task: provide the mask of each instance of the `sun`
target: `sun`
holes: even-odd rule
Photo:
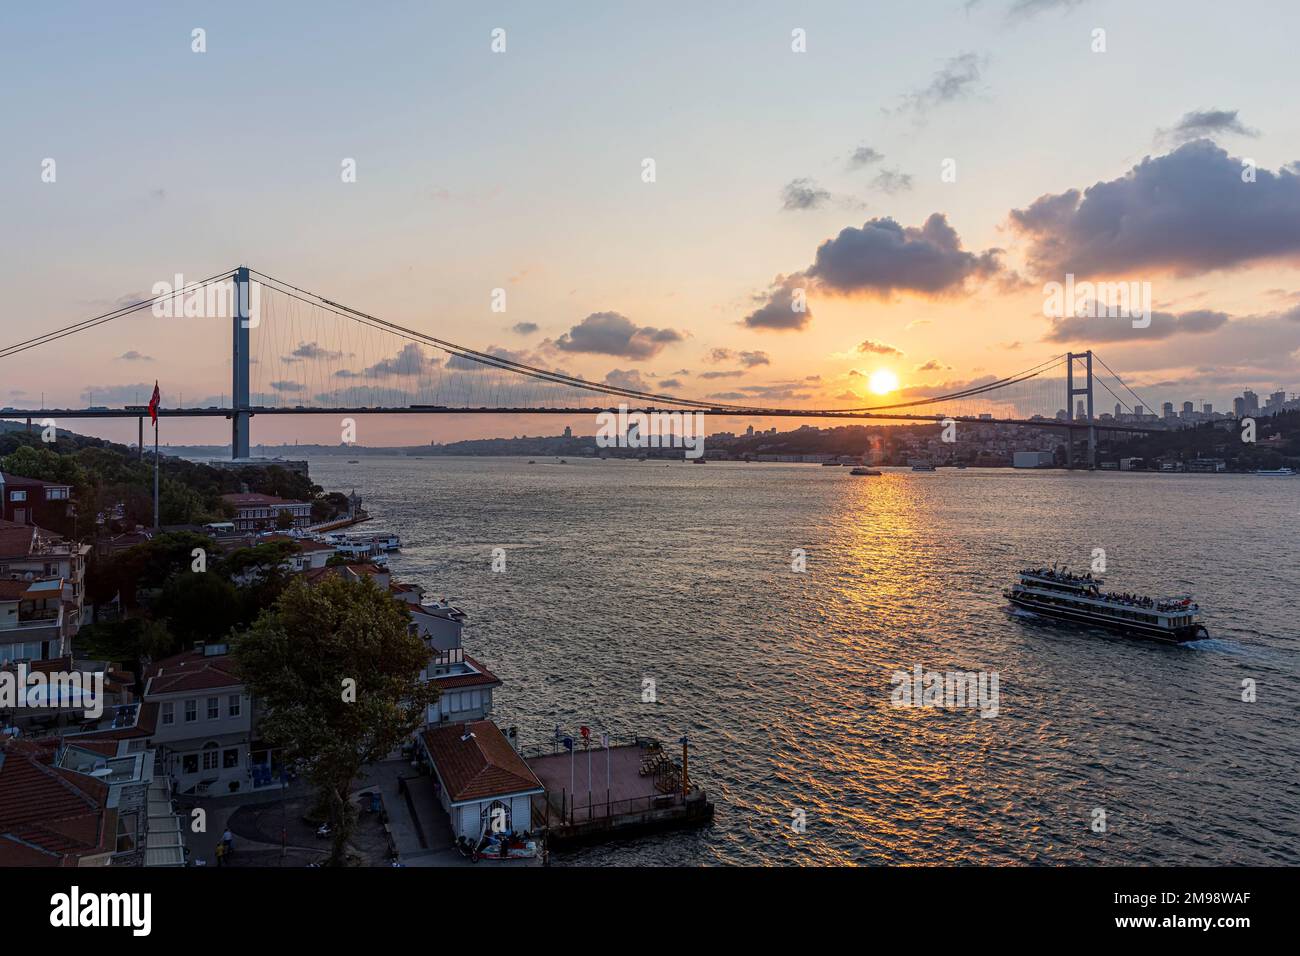
[[[879,395],[884,395],[896,390],[899,384],[897,376],[890,369],[879,369],[871,374],[869,381],[869,388],[872,393]]]

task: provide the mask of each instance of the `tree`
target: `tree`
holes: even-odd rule
[[[275,522],[275,525],[278,530],[285,531],[293,527],[294,523],[294,517],[290,511],[282,509],[278,511]]]
[[[233,652],[252,694],[261,700],[267,712],[259,727],[271,744],[284,748],[286,761],[299,763],[320,794],[334,836],[330,865],[342,865],[356,814],[348,795],[362,768],[387,755],[419,727],[429,706],[438,699],[437,689],[419,678],[430,657],[426,645],[409,631],[409,616],[404,606],[367,578],[353,582],[333,575],[312,586],[300,579],[289,584],[272,609],[262,613],[251,629],[235,639]]]

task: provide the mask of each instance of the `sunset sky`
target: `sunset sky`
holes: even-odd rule
[[[1300,138],[1293,71],[1300,10],[1294,3],[1128,2],[1097,0],[940,0],[904,4],[818,3],[314,4],[307,13],[254,3],[58,4],[58,21],[38,4],[0,9],[4,133],[0,156],[1,346],[101,313],[181,274],[195,280],[243,263],[364,311],[437,336],[586,377],[694,397],[796,407],[862,405],[872,373],[892,371],[905,395],[943,392],[1090,346],[1152,402],[1194,400],[1225,408],[1243,388],[1300,390]],[[147,313],[0,361],[0,407],[144,402],[153,383],[189,405],[230,392],[228,323],[152,318]],[[1156,315],[1148,329],[1114,318],[1053,320],[1044,315],[1044,284],[1065,278],[1150,282]],[[561,430],[557,418],[364,420],[362,444],[399,444]],[[337,422],[308,418],[254,419],[253,441],[338,441]],[[228,440],[228,424],[167,423],[171,443]],[[134,440],[135,424],[67,423],[76,431]],[[808,312],[789,309],[793,288],[806,289]],[[507,311],[490,310],[494,288],[507,290]],[[206,30],[206,53],[191,51],[193,29]],[[506,51],[492,52],[493,29],[505,30]],[[341,181],[346,159],[356,160],[356,182]],[[45,159],[55,160],[55,182],[41,180]]]

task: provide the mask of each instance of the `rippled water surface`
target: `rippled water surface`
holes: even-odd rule
[[[1229,864],[1300,863],[1300,661],[1299,478],[956,470],[851,478],[845,469],[802,465],[684,464],[506,459],[381,459],[348,465],[338,458],[312,461],[313,478],[330,490],[359,490],[381,529],[400,532],[406,547],[390,563],[396,575],[467,610],[466,647],[503,679],[494,717],[532,743],[547,742],[556,724],[692,740],[692,780],[710,791],[719,809],[713,828],[587,849],[556,861],[591,864],[927,864],[950,863]],[[1108,585],[1122,590],[1196,593],[1212,637],[1183,648],[1138,642],[1009,613],[1001,593],[1020,566],[1061,561],[1084,570],[1095,547],[1106,550]],[[892,707],[890,674],[916,666],[999,672],[1000,713]],[[642,677],[656,680],[658,704],[641,703]],[[507,549],[507,572],[490,572],[491,549]],[[796,547],[807,551],[807,573],[790,570]],[[797,808],[806,812],[806,833],[789,826]],[[1257,700],[1242,702],[1246,679],[1255,681]],[[1105,833],[1091,829],[1097,808],[1105,811]]]

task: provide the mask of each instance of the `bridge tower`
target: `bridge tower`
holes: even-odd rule
[[[232,459],[248,458],[250,454],[250,417],[249,407],[250,327],[250,291],[249,268],[242,266],[235,271],[232,294],[233,345],[232,354]]]
[[[1089,350],[1083,353],[1067,353],[1067,395],[1066,408],[1068,419],[1072,423],[1075,419],[1074,400],[1076,395],[1086,396],[1086,412],[1088,447],[1088,462],[1087,467],[1091,469],[1096,467],[1096,431],[1094,413],[1093,380],[1093,352]],[[1083,387],[1075,388],[1075,361],[1084,361],[1085,383]],[[1074,430],[1071,426],[1067,431],[1067,467],[1073,467],[1073,438]]]

